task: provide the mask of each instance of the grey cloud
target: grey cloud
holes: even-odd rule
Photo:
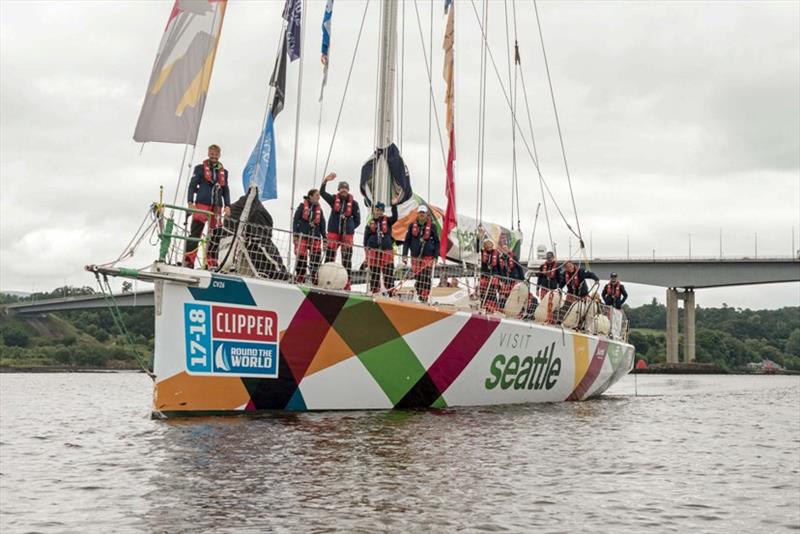
[[[787,2],[543,2],[539,4],[582,226],[597,255],[624,255],[629,234],[632,255],[685,255],[690,231],[695,254],[717,254],[719,230],[722,226],[726,254],[749,254],[756,231],[764,254],[787,254],[792,226],[800,227],[800,4]],[[0,288],[29,290],[34,277],[39,289],[62,283],[90,284],[81,265],[116,257],[163,185],[171,201],[183,148],[175,145],[136,145],[131,138],[169,6],[160,2],[68,3],[0,2]],[[232,173],[234,195],[241,194],[240,173],[259,133],[280,26],[281,2],[248,2],[229,4],[194,161],[201,160],[206,144],[223,144],[223,160]],[[373,147],[378,2],[372,3],[329,168],[354,181]],[[470,2],[457,2],[456,105],[459,210],[474,213],[480,40]],[[566,214],[572,214],[530,1],[516,3],[521,50],[543,172]],[[406,5],[406,67],[403,127],[404,154],[418,192],[427,190],[428,143],[427,130],[428,86],[411,2]],[[484,211],[487,217],[508,225],[511,169],[510,116],[491,66],[487,81],[488,100]],[[323,0],[308,2],[297,195],[315,184],[314,170],[320,74],[317,52]],[[319,167],[323,165],[345,81],[363,2],[337,2],[333,25],[333,56],[324,108]],[[289,70],[287,106],[277,123],[280,198],[267,204],[280,222],[295,199],[290,198],[298,63]],[[520,140],[517,147],[523,228],[529,238],[540,185]],[[507,79],[502,2],[492,2],[488,36],[505,84]],[[435,2],[432,74],[436,101],[441,117],[443,97],[441,35],[444,21]],[[438,138],[434,131],[431,160],[432,202],[443,204],[444,175]],[[549,207],[555,242],[566,252],[571,237]],[[792,291],[775,291],[763,304],[792,303]],[[536,244],[548,240],[543,213],[537,223]],[[419,2],[425,38],[432,4]],[[143,265],[151,256],[145,251],[131,263]],[[528,137],[526,116],[518,117]]]

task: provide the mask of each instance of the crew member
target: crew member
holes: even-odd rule
[[[311,189],[294,212],[293,225],[296,260],[295,273],[297,283],[305,282],[307,265],[310,274],[312,283],[317,285],[317,274],[320,263],[322,251],[323,229],[325,225],[325,221],[320,204],[320,192],[316,189]]]
[[[588,287],[585,280],[590,279],[599,282],[599,278],[596,274],[581,267],[576,266],[572,261],[567,261],[564,265],[564,270],[563,283],[567,290],[568,300],[573,300],[576,298],[582,298],[588,295]]]
[[[499,302],[499,306],[503,307],[511,291],[516,284],[524,280],[524,273],[521,266],[515,257],[513,251],[509,248],[507,244],[501,244],[498,260],[498,273],[500,278],[498,280],[498,288],[500,296]]]
[[[562,285],[563,273],[556,262],[554,254],[551,250],[546,253],[546,261],[541,265],[536,273],[537,277],[537,284],[541,298],[550,290],[559,289]]]
[[[336,173],[331,173],[325,177],[320,190],[321,195],[331,208],[331,214],[328,222],[327,239],[326,262],[335,261],[337,249],[341,246],[342,254],[342,264],[348,275],[348,279],[345,289],[350,289],[351,284],[350,279],[352,268],[352,249],[355,230],[360,224],[360,215],[359,206],[349,191],[349,184],[343,180],[339,182],[336,196],[326,192],[326,184],[336,178]]]
[[[383,274],[383,283],[387,290],[392,292],[394,284],[394,272],[392,226],[399,219],[396,203],[391,204],[391,217],[387,217],[384,213],[386,205],[382,202],[377,202],[373,208],[373,217],[366,227],[364,235],[364,244],[368,269],[369,288],[372,293],[380,293],[381,283],[381,274]]]
[[[610,275],[610,280],[605,286],[602,294],[604,303],[617,309],[621,309],[628,296],[627,292],[623,284],[618,279],[617,273],[612,272]]]
[[[206,223],[209,222],[209,233],[211,237],[206,252],[206,264],[210,267],[216,266],[217,259],[216,255],[217,243],[219,238],[217,229],[222,226],[222,212],[226,217],[230,217],[230,196],[228,184],[228,172],[219,160],[221,153],[220,146],[213,144],[208,147],[208,159],[196,166],[188,187],[188,208],[202,210],[212,213],[210,217],[205,213],[192,213],[191,219],[190,238],[187,242],[183,265],[193,269],[199,245]]]
[[[497,277],[500,271],[500,254],[495,249],[494,242],[490,239],[485,239],[482,244],[482,248],[480,256],[481,260],[481,272],[479,282],[478,294],[482,306],[488,311],[495,311],[498,304],[498,291],[500,283]]]
[[[403,252],[403,263],[407,264],[407,257],[410,251],[412,262],[412,273],[414,274],[416,291],[421,301],[426,302],[430,292],[433,266],[439,253],[439,238],[437,230],[429,215],[427,206],[421,205],[418,209],[417,218],[408,228],[404,241]]]

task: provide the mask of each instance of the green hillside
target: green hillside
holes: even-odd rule
[[[54,313],[31,317],[26,317],[0,311],[0,368],[51,368],[140,369],[136,356],[136,351],[149,362],[153,351],[153,308],[122,309],[126,325],[132,334],[133,345],[126,343],[115,326],[108,309]],[[52,292],[35,295],[36,300],[60,296],[92,293],[91,288],[60,288]],[[0,304],[27,300],[14,295],[0,294]]]

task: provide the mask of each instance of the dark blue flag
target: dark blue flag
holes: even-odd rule
[[[288,53],[291,61],[298,59],[301,54],[301,34],[302,12],[302,0],[287,0],[284,8],[283,17],[288,23],[286,31],[286,40],[288,47]]]

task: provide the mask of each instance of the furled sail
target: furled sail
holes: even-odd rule
[[[195,145],[210,81],[217,47],[222,27],[227,0],[175,0],[158,51],[133,139],[138,142],[159,142],[189,144]]]

